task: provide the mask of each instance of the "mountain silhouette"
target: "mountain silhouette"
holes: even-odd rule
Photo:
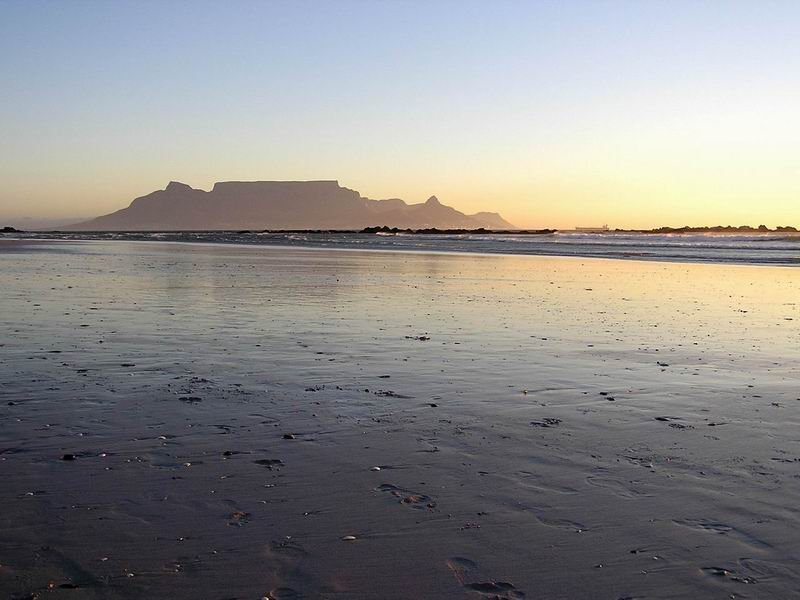
[[[183,183],[171,181],[166,188],[135,199],[128,207],[110,214],[62,228],[66,230],[101,231],[142,231],[276,229],[358,229],[374,226],[420,229],[424,228],[515,229],[512,225],[496,213],[484,212],[468,215],[441,203],[434,195],[421,204],[409,204],[398,198],[375,200],[363,197],[356,191],[340,186],[338,181],[291,181],[217,182],[209,192],[195,189]]]

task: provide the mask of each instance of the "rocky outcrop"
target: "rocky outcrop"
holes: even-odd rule
[[[70,230],[165,231],[186,230],[293,229],[360,229],[365,227],[385,225],[406,228],[475,228],[514,229],[496,213],[465,214],[441,203],[434,195],[424,203],[410,205],[399,199],[375,200],[364,198],[356,191],[340,186],[337,181],[272,182],[219,182],[208,192],[193,188],[183,183],[172,181],[165,188],[134,200],[129,207],[104,216],[63,228]]]

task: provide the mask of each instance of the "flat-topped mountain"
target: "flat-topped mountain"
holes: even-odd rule
[[[424,203],[409,204],[399,199],[374,200],[363,197],[356,191],[340,186],[337,181],[265,181],[261,182],[219,182],[208,192],[177,182],[170,182],[166,188],[135,199],[128,207],[107,215],[62,228],[66,230],[101,231],[143,231],[273,229],[358,229],[374,226],[383,226],[418,229],[425,228],[465,228],[514,229],[513,225],[504,220],[499,214],[486,212],[469,215],[442,204],[434,195]]]

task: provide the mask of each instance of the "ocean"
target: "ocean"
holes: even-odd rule
[[[451,235],[413,234],[373,234],[334,232],[154,232],[41,233],[12,234],[25,239],[164,241],[191,243],[207,243],[407,251],[556,256],[568,256],[622,259],[733,264],[800,265],[800,234],[784,233],[756,234],[676,234],[672,235],[629,233],[594,233],[560,232],[542,235],[518,234],[473,234]]]

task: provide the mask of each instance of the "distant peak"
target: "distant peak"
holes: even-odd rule
[[[164,191],[179,191],[192,190],[191,186],[180,182],[174,181],[170,181]]]
[[[437,197],[435,195],[428,198],[425,204],[428,205],[439,205],[441,204]]]

